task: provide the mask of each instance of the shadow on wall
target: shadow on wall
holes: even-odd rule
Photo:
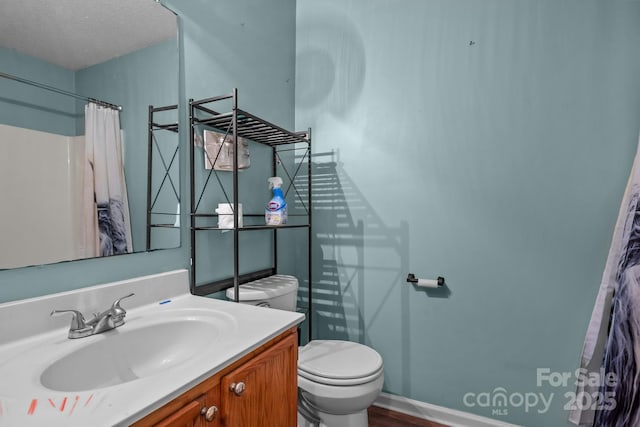
[[[313,292],[314,338],[342,339],[366,343],[370,340],[365,334],[370,324],[374,322],[391,294],[399,291],[396,286],[402,286],[406,278],[409,246],[409,230],[406,221],[395,227],[386,225],[342,167],[337,152],[313,154],[313,243]],[[366,259],[369,255],[376,259],[376,254],[383,254],[388,263],[379,263]],[[375,293],[375,298],[368,297],[370,291]],[[365,277],[365,271],[369,276],[369,284]],[[402,301],[404,307],[408,301]]]
[[[417,298],[449,298],[452,293],[447,286],[436,289],[419,288],[406,282],[407,274],[410,270],[410,231],[408,222],[402,221],[396,226],[390,226],[385,222],[348,174],[339,160],[339,151],[312,154],[313,229],[312,249],[313,253],[313,339],[340,339],[363,343],[379,351],[385,361],[385,376],[392,374],[401,379],[401,389],[393,391],[411,396],[411,360],[410,343],[417,326],[412,323],[411,300]],[[304,302],[307,298],[307,286],[301,286],[299,296]]]
[[[364,43],[355,25],[345,16],[344,11],[327,12],[326,4],[314,13],[307,14],[314,19],[297,22],[298,33],[297,38],[298,50],[296,54],[296,75],[305,76],[305,84],[296,85],[295,101],[297,110],[310,111],[320,108],[327,112],[326,105],[330,106],[329,111],[340,118],[352,109],[359,99],[363,89],[366,72],[366,59]]]

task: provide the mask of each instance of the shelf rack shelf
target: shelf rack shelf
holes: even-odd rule
[[[244,283],[273,275],[278,273],[278,234],[293,229],[307,229],[308,258],[307,263],[307,278],[308,294],[304,310],[307,315],[308,336],[311,337],[311,247],[311,226],[312,222],[311,197],[311,129],[300,132],[291,132],[239,108],[237,88],[232,93],[199,100],[189,100],[190,135],[190,193],[191,207],[190,212],[191,228],[191,293],[197,295],[209,295],[231,287],[235,288],[236,302],[239,295],[239,286]],[[240,137],[271,148],[272,166],[272,176],[276,176],[278,164],[284,170],[289,185],[285,191],[287,195],[293,189],[292,195],[304,210],[302,214],[289,213],[291,223],[279,226],[271,226],[256,224],[264,215],[244,214],[243,218],[255,220],[249,225],[239,226],[239,198],[238,141]],[[233,275],[225,279],[199,283],[197,271],[198,261],[198,253],[196,233],[209,232],[233,231]],[[201,188],[196,189],[196,171],[204,170],[196,166],[195,157],[196,152],[195,143],[200,128],[209,129],[223,134],[226,141],[231,141],[234,149],[233,167],[231,171],[218,171],[213,168],[209,170]],[[273,233],[273,254],[270,268],[241,274],[239,262],[239,234],[257,230],[267,230]],[[219,214],[204,211],[200,206],[212,177],[216,179],[227,202],[233,206],[233,228],[221,228],[217,226],[199,225],[198,220],[215,219]],[[293,166],[295,170],[292,174],[284,166],[280,156],[292,151],[296,153]],[[232,194],[230,198],[226,192],[220,178],[219,174],[232,174]],[[296,184],[297,177],[302,177],[306,191],[301,191]],[[220,105],[226,106],[230,111],[218,112]],[[298,277],[301,283],[305,278]],[[209,159],[214,163],[216,159]]]

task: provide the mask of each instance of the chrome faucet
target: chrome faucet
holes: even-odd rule
[[[73,339],[80,338],[101,333],[119,327],[125,323],[124,319],[127,312],[120,306],[121,300],[136,295],[132,293],[114,301],[111,307],[103,312],[94,314],[94,317],[86,322],[82,313],[76,310],[52,310],[51,316],[66,313],[72,313],[72,318],[68,338]]]

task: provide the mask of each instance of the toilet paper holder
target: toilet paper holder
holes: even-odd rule
[[[422,281],[422,279],[416,278],[414,274],[410,273],[409,272],[406,281],[413,284],[418,284],[419,281]],[[445,278],[441,276],[438,276],[436,280],[437,286],[439,287],[444,286],[445,282]]]

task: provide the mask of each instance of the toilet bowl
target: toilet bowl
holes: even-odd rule
[[[384,382],[382,357],[368,346],[348,341],[328,340],[316,340],[299,349],[298,376],[298,386],[301,392],[302,405],[308,405],[311,412],[326,426],[363,427],[368,425],[367,408],[373,403],[380,393]]]
[[[299,402],[298,427],[320,426],[325,427],[368,427],[367,408],[373,403],[380,393],[384,382],[383,363],[381,356],[374,350],[362,344],[348,341],[334,340],[315,340],[299,348],[298,373]],[[239,286],[239,302],[292,311],[296,309],[296,297],[298,282],[294,276],[275,275]],[[226,291],[227,298],[235,301],[235,290],[231,288]]]

